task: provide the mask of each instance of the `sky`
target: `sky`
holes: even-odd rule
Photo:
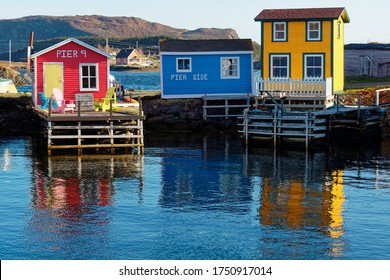
[[[33,15],[48,15],[53,16],[76,15],[130,16],[138,17],[148,21],[155,22],[174,27],[192,30],[199,28],[232,28],[236,30],[240,38],[248,38],[260,43],[260,23],[253,20],[263,9],[309,8],[336,7],[345,7],[350,18],[350,23],[345,26],[345,43],[366,43],[371,42],[390,43],[390,17],[388,13],[390,6],[389,0],[284,0],[212,0],[140,0],[136,1],[126,0],[68,0],[64,1],[42,0],[18,0],[18,8],[4,9],[0,10],[0,19],[7,19],[18,18]]]

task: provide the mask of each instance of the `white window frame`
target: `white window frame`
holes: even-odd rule
[[[290,55],[286,54],[271,54],[270,57],[270,75],[271,79],[288,79],[290,76]],[[274,76],[274,70],[273,72],[274,66],[274,58],[279,58],[277,57],[286,58],[287,58],[287,65],[283,68],[287,69],[287,75],[284,77],[278,76]]]
[[[99,90],[99,68],[97,63],[83,63],[79,65],[79,85],[80,91],[91,91],[91,90],[95,91]],[[94,76],[89,75],[85,76],[83,76],[83,66],[94,67],[96,72]],[[88,78],[88,80],[89,86],[86,88],[83,87],[83,80],[84,78]],[[90,84],[90,79],[91,79],[94,78],[96,79],[96,87],[91,87]]]
[[[308,21],[307,24],[307,41],[321,41],[321,25],[321,21]],[[311,24],[318,24],[318,29],[311,29]],[[311,32],[317,32],[317,36],[315,37],[311,37]]]
[[[324,78],[324,73],[325,69],[324,64],[324,55],[322,54],[305,54],[304,57],[304,79],[316,79],[323,80]],[[310,66],[310,68],[322,69],[321,70],[321,76],[317,77],[312,77],[307,75],[308,73],[307,58],[309,58],[310,57],[320,57],[321,59],[321,65],[319,66]]]
[[[274,22],[273,25],[273,41],[279,41],[284,42],[282,41],[287,41],[287,23],[285,22]],[[276,29],[277,25],[283,25],[283,31],[278,30]],[[283,38],[279,38],[276,36],[278,32],[283,34]]]
[[[240,79],[240,57],[221,57],[220,61],[221,69],[221,79]],[[232,65],[233,67],[234,68],[234,64],[228,65],[226,61],[230,60],[236,60],[236,65],[235,69],[229,69],[225,68],[228,67],[230,68]]]
[[[176,59],[176,71],[179,72],[192,72],[192,58],[190,57],[179,57],[177,58]],[[188,60],[189,62],[189,69],[179,69],[179,61],[181,60]]]

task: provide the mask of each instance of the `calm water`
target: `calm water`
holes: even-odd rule
[[[326,152],[307,153],[300,151],[287,151],[275,152],[271,149],[253,149],[246,151],[242,148],[240,139],[224,134],[214,136],[176,135],[147,135],[145,156],[128,156],[42,157],[32,141],[27,138],[0,138],[0,259],[254,259],[390,259],[390,139],[372,147],[331,148]]]

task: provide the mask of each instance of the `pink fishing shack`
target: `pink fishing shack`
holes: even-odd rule
[[[106,92],[110,85],[110,75],[109,60],[113,58],[107,53],[74,38],[70,38],[34,54],[31,57],[34,67],[34,79],[32,93],[34,104],[40,105],[42,101],[39,97],[39,93],[43,93],[46,98],[52,96],[53,88],[58,88],[62,93],[64,99],[75,100],[76,94],[93,94],[93,98],[101,98],[105,97]]]

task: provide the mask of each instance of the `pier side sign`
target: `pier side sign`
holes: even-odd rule
[[[171,77],[171,81],[187,81],[187,74],[171,74],[170,79]],[[191,78],[192,78],[193,81],[207,81],[208,79],[208,74],[193,74]]]
[[[87,56],[87,51],[85,50],[57,50],[56,53],[56,57],[59,58],[79,58],[79,56],[82,57],[86,58]]]

